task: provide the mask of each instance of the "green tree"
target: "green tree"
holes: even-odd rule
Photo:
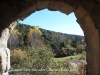
[[[85,52],[85,45],[77,45],[76,50],[77,54],[82,53],[84,50]]]
[[[21,33],[16,29],[14,29],[11,33],[9,38],[8,41],[8,48],[10,48],[12,50],[16,48],[21,47],[22,44],[23,46],[23,38]]]
[[[40,28],[35,27],[34,28],[30,28],[28,34],[27,32],[27,36],[28,42],[29,42],[31,46],[38,47],[44,46],[43,45],[42,32],[38,29]]]

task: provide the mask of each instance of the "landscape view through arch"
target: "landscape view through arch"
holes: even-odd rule
[[[69,15],[67,15],[58,11],[50,11],[46,9],[43,10],[39,11],[38,11],[34,13],[28,17],[24,20],[19,22],[18,24],[12,32],[10,37],[8,41],[8,47],[11,51],[11,67],[17,69],[23,69],[23,72],[15,72],[12,74],[10,75],[20,75],[25,73],[31,75],[69,75],[73,74],[76,75],[85,75],[86,56],[86,48],[85,50],[86,45],[84,35],[82,30],[78,24],[76,22],[76,17],[75,17],[73,12]]]

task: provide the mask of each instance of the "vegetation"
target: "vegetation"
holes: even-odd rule
[[[83,59],[82,55],[80,54],[75,56],[60,58],[54,58],[54,56],[51,50],[47,48],[41,48],[43,49],[39,48],[35,49],[36,48],[30,48],[26,51],[27,50],[16,49],[11,51],[11,64],[12,70],[16,69],[20,71],[14,72],[13,72],[9,75],[25,75],[23,74],[28,75],[59,75],[57,74],[64,75],[72,75],[70,74],[78,75],[76,74],[81,75],[79,74],[84,75],[85,75],[85,65],[87,64],[82,61]],[[76,63],[76,65],[79,60],[80,62],[80,64],[75,67],[76,66],[74,66],[70,64]],[[71,61],[73,62],[68,62],[68,60]],[[75,69],[79,68],[78,69],[78,70]],[[42,71],[37,71],[40,70]],[[78,60],[75,60],[76,59]],[[56,71],[57,70],[59,71]]]
[[[8,46],[11,50],[11,68],[14,69],[19,69],[24,70],[19,73],[19,71],[11,74],[10,75],[25,75],[23,74],[30,75],[64,75],[81,75],[79,74],[84,75],[85,73],[85,69],[84,71],[82,70],[86,67],[83,67],[87,64],[86,63],[82,62],[86,60],[86,54],[85,49],[86,45],[83,36],[73,35],[56,32],[51,31],[40,28],[39,28],[36,26],[33,27],[29,25],[19,23],[16,27],[12,32],[10,37],[8,41]],[[78,71],[72,70],[74,68],[78,68]],[[67,69],[67,72],[65,71],[61,71],[61,69]],[[59,71],[52,71],[52,69],[55,70],[55,69],[59,69]],[[77,67],[71,65],[76,63],[77,65]],[[81,64],[77,64],[77,63],[79,60]],[[44,71],[38,71],[38,70],[42,70],[45,69]],[[26,72],[26,68],[27,70],[31,70],[31,71],[27,71]],[[69,68],[70,70],[69,72],[68,70]],[[33,70],[35,70],[37,71],[32,71]],[[84,68],[79,68],[82,67]],[[69,62],[70,61],[72,62]]]
[[[56,32],[51,31],[39,28],[35,26],[33,27],[28,25],[22,24],[19,23],[16,27],[14,31],[13,29],[13,32],[12,32],[8,42],[8,47],[12,50],[17,48],[24,49],[30,47],[32,47],[37,48],[46,46],[47,47],[51,49],[52,49],[53,52],[55,57],[62,57],[74,55],[82,53],[84,50],[85,52],[85,47],[86,45],[84,41],[84,37],[83,36],[71,35],[62,33]]]
[[[82,59],[86,60],[86,54],[82,53],[83,54],[79,54],[74,56],[70,56],[58,58],[54,58],[52,59],[56,62],[67,60],[72,59]]]

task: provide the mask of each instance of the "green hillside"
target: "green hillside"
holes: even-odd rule
[[[42,48],[46,47],[51,49],[54,54],[55,57],[62,57],[74,55],[82,53],[84,50],[85,52],[85,47],[86,45],[84,40],[84,36],[74,35],[68,34],[57,32],[52,31],[43,29],[41,28],[36,27],[38,26],[32,26],[24,24],[18,23],[18,24],[14,30],[12,32],[10,37],[8,41],[8,48],[9,46],[10,50],[13,50],[19,48],[25,50],[26,50],[30,47],[38,48]]]

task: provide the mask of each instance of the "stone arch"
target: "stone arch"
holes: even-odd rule
[[[98,0],[75,0],[77,1],[71,0],[33,0],[35,1],[31,0],[24,0],[20,1],[16,0],[15,1],[11,0],[9,1],[5,0],[1,0],[0,3],[0,11],[1,9],[0,16],[0,22],[1,26],[0,29],[0,33],[2,33],[4,28],[8,28],[10,33],[10,31],[11,31],[17,22],[19,20],[23,20],[32,13],[34,13],[36,11],[43,10],[41,9],[48,8],[50,10],[55,11],[57,10],[64,13],[68,15],[69,14],[72,12],[74,12],[75,16],[77,17],[77,21],[81,27],[84,32],[85,37],[87,45],[87,70],[86,68],[87,73],[85,74],[90,75],[99,75],[100,73],[99,71],[100,67],[100,58],[99,60],[100,54],[100,41],[99,43],[100,32],[99,28],[100,24],[100,18],[99,20],[100,16],[99,14],[100,12],[100,5],[99,7],[100,1]],[[0,42],[1,42],[0,47],[7,47],[6,43],[9,36],[5,39],[3,38],[6,37],[1,35]]]

